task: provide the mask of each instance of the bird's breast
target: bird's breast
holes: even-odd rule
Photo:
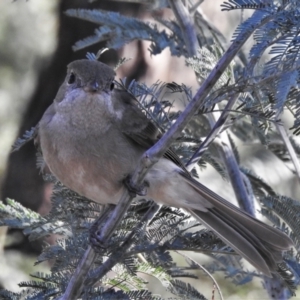
[[[115,203],[119,200],[123,186],[123,181],[127,175],[133,172],[138,161],[138,157],[142,154],[134,148],[123,134],[111,123],[102,126],[95,124],[90,129],[80,125],[80,119],[76,115],[70,116],[66,116],[57,112],[47,124],[41,124],[40,129],[40,139],[43,156],[52,173],[65,185],[81,195],[100,203]],[[75,120],[76,126],[73,125]]]

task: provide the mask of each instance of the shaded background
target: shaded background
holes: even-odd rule
[[[87,51],[95,53],[105,45],[97,45],[74,53],[71,47],[78,40],[92,34],[95,24],[65,16],[63,12],[69,8],[98,8],[116,11],[129,15],[150,20],[151,16],[146,6],[135,3],[124,3],[116,1],[56,0],[19,0],[15,2],[3,0],[0,3],[0,145],[0,167],[1,199],[12,198],[20,202],[25,206],[44,214],[50,209],[50,201],[51,187],[45,185],[35,166],[35,149],[31,142],[18,152],[10,154],[11,145],[17,137],[37,124],[45,110],[53,100],[58,89],[64,78],[67,64],[76,59],[84,58]],[[167,49],[159,56],[151,57],[147,50],[149,43],[136,41],[117,51],[107,51],[101,56],[101,60],[113,66],[117,63],[119,57],[132,58],[118,70],[118,77],[134,78],[149,84],[159,81],[183,83],[196,89],[197,85],[193,72],[185,66],[184,58],[171,58]],[[244,145],[240,151],[243,164],[260,174],[276,191],[297,199],[298,183],[288,168],[281,162],[260,146]],[[32,255],[40,250],[40,243],[29,244],[19,231],[11,231],[5,240],[6,246],[5,256],[0,259],[0,266],[7,270],[0,275],[0,284],[9,289],[15,289],[17,282],[29,279],[26,275],[33,261]],[[221,12],[219,4],[223,1],[206,1],[200,6],[208,20],[214,24],[229,40],[234,29],[244,16],[237,12]],[[230,200],[233,194],[230,185],[220,180],[220,176],[209,167],[201,175],[201,181]],[[259,282],[251,288],[247,287],[247,292],[242,288],[237,288],[226,283],[226,299],[248,299],[258,298],[252,293],[261,286]],[[161,17],[172,18],[172,11],[165,9],[155,13]],[[210,298],[209,292],[212,288],[210,281],[206,297]],[[264,291],[260,291],[259,298],[267,297]],[[2,238],[6,236],[2,227]],[[7,280],[7,274],[11,274],[9,282]]]

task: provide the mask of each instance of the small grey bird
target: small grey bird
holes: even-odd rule
[[[115,72],[108,66],[97,61],[79,60],[69,64],[66,79],[60,88],[52,105],[47,109],[39,123],[37,139],[45,161],[51,171],[63,184],[80,194],[96,202],[103,204],[117,204],[125,188],[124,179],[133,173],[142,154],[156,142],[159,136],[159,131],[138,107],[137,100],[124,90],[114,89],[114,82]],[[254,218],[211,191],[190,176],[171,152],[167,152],[148,172],[145,179],[147,186],[147,196],[160,204],[184,209],[213,231],[227,244],[259,270],[271,278],[271,272],[276,272],[277,264],[282,261],[282,251],[290,249],[293,245],[291,239],[284,233]]]

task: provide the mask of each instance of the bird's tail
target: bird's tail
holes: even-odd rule
[[[285,234],[279,230],[268,225],[254,218],[250,215],[235,206],[213,192],[192,178],[186,178],[188,183],[197,190],[201,197],[212,203],[212,208],[208,208],[207,211],[203,211],[192,209],[186,209],[202,223],[216,232],[223,241],[234,249],[238,253],[250,262],[256,268],[267,276],[272,277],[271,273],[276,271],[278,263],[282,261],[282,251],[289,250],[293,245],[292,240]]]

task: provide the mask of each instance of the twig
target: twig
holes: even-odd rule
[[[255,212],[253,200],[254,199],[250,198],[243,180],[243,175],[240,170],[237,162],[235,158],[232,150],[230,144],[227,133],[223,131],[222,135],[222,139],[219,143],[215,143],[219,146],[219,151],[223,158],[224,163],[225,161],[227,172],[228,170],[229,177],[237,199],[240,207],[245,211],[255,217]]]
[[[204,141],[201,144],[197,150],[193,155],[186,165],[189,171],[190,170],[196,165],[201,158],[203,154],[214,140],[219,133],[221,132],[234,104],[235,104],[238,97],[238,93],[232,97],[230,99],[227,103],[222,113]]]
[[[193,21],[193,20],[186,7],[183,5],[182,0],[169,0],[169,4],[171,7],[178,22],[181,29],[187,50],[188,54],[190,57],[198,55],[197,54],[198,44],[197,37],[194,26]]]
[[[116,264],[121,260],[122,260],[127,249],[130,247],[132,238],[138,229],[140,229],[142,223],[151,219],[156,212],[159,206],[155,203],[152,204],[146,213],[133,231],[129,235],[124,243],[117,249],[119,249],[116,253],[112,254],[110,258],[105,262],[97,269],[92,272],[92,275],[87,275],[97,255],[91,246],[89,246],[76,269],[74,274],[71,279],[63,296],[57,300],[71,300],[79,298],[85,285],[89,285],[94,284],[97,280],[103,276]],[[105,226],[105,231],[101,231],[102,234],[105,233],[109,236],[112,232],[111,231],[111,225],[106,222]],[[114,225],[119,223],[122,219],[122,215],[119,220],[115,221],[115,220],[114,217],[109,219],[110,221],[114,220],[115,222]],[[112,214],[113,214],[118,210],[115,209]],[[114,215],[118,217],[118,214]],[[105,238],[104,234],[102,237]],[[120,206],[123,208],[125,206]],[[119,213],[120,211],[116,212]]]
[[[289,153],[289,154],[294,166],[296,174],[297,174],[298,180],[300,180],[300,165],[299,160],[292,145],[284,127],[282,124],[275,123],[277,130],[280,134],[283,141]]]
[[[63,296],[57,299],[58,300],[68,300],[77,299],[79,298],[83,288],[83,283],[95,259],[97,254],[96,253],[92,248],[93,247],[89,246],[77,267],[69,283]]]
[[[226,40],[224,36],[214,24],[210,22],[200,7],[194,12],[193,10],[194,6],[190,8],[190,13],[194,13],[194,21],[196,26],[197,26],[199,31],[203,32],[201,26],[200,22],[201,23],[209,30],[216,43],[221,47],[222,51],[225,51],[223,44],[224,46]]]
[[[215,84],[219,79],[222,74],[228,66],[234,57],[251,35],[256,29],[267,22],[271,20],[272,16],[268,16],[255,26],[253,26],[253,31],[246,34],[235,40],[224,54],[220,59],[207,78],[202,84],[200,88],[176,121],[157,143],[144,154],[143,159],[148,160],[148,164],[146,167],[152,166],[163,154],[174,140],[179,136],[181,132],[194,114],[204,103],[205,99],[209,92]],[[141,171],[143,162],[139,167],[137,171],[138,173],[143,174]]]
[[[179,251],[175,251],[175,252],[184,257],[192,261],[202,270],[210,277],[217,289],[220,296],[221,300],[224,300],[224,298],[222,294],[221,290],[217,282],[214,277],[213,277],[209,271],[196,261],[191,258],[185,254]]]
[[[123,256],[127,256],[127,251],[133,242],[132,239],[136,233],[141,228],[143,224],[146,224],[149,219],[153,217],[153,209],[156,209],[156,204],[152,203],[148,210],[132,231],[130,233],[127,237],[123,244],[118,247],[116,251],[104,262],[101,266],[90,272],[89,276],[90,277],[85,280],[85,285],[90,286],[94,284],[100,279],[116,264],[121,261],[125,257]]]
[[[192,4],[192,5],[189,9],[190,14],[193,14],[204,1],[205,0],[199,0],[194,4]],[[190,0],[189,2],[191,2]]]
[[[247,192],[238,164],[235,158],[226,132],[221,133],[221,132],[228,117],[231,109],[236,102],[238,98],[238,94],[231,97],[228,101],[222,113],[218,118],[216,115],[216,111],[211,118],[217,118],[217,122],[211,121],[213,127],[209,134],[192,157],[187,164],[187,167],[190,171],[198,162],[211,143],[215,140],[218,134],[220,134],[220,142],[218,143],[219,147],[219,151],[223,158],[224,163],[225,162],[227,171],[237,199],[240,207],[252,215],[255,216],[254,204],[252,200]]]
[[[93,264],[97,254],[95,252],[91,246],[89,246],[76,269],[71,279],[63,296],[58,300],[69,300],[78,299],[83,289],[85,280],[90,269]],[[100,230],[99,240],[105,243],[109,238],[115,229],[121,221],[129,206],[133,197],[129,195],[128,190],[126,189],[121,200],[111,214],[108,220]],[[115,265],[119,261],[112,255],[111,259],[108,259],[102,266],[104,270],[109,271],[111,267]],[[124,198],[127,196],[129,198]]]
[[[172,251],[192,251],[198,253],[210,255],[211,254],[218,254],[218,255],[222,254],[234,256],[238,256],[240,255],[234,252],[233,252],[209,249],[209,250],[202,249],[198,249],[193,247],[184,247],[186,246],[178,247],[167,245],[160,245],[154,244],[156,245],[152,245],[142,248],[140,247],[139,249],[135,250],[136,249],[130,250],[131,251],[126,254],[126,257],[130,257],[130,256],[139,254],[140,253],[146,253],[154,251],[167,251],[165,250]]]

